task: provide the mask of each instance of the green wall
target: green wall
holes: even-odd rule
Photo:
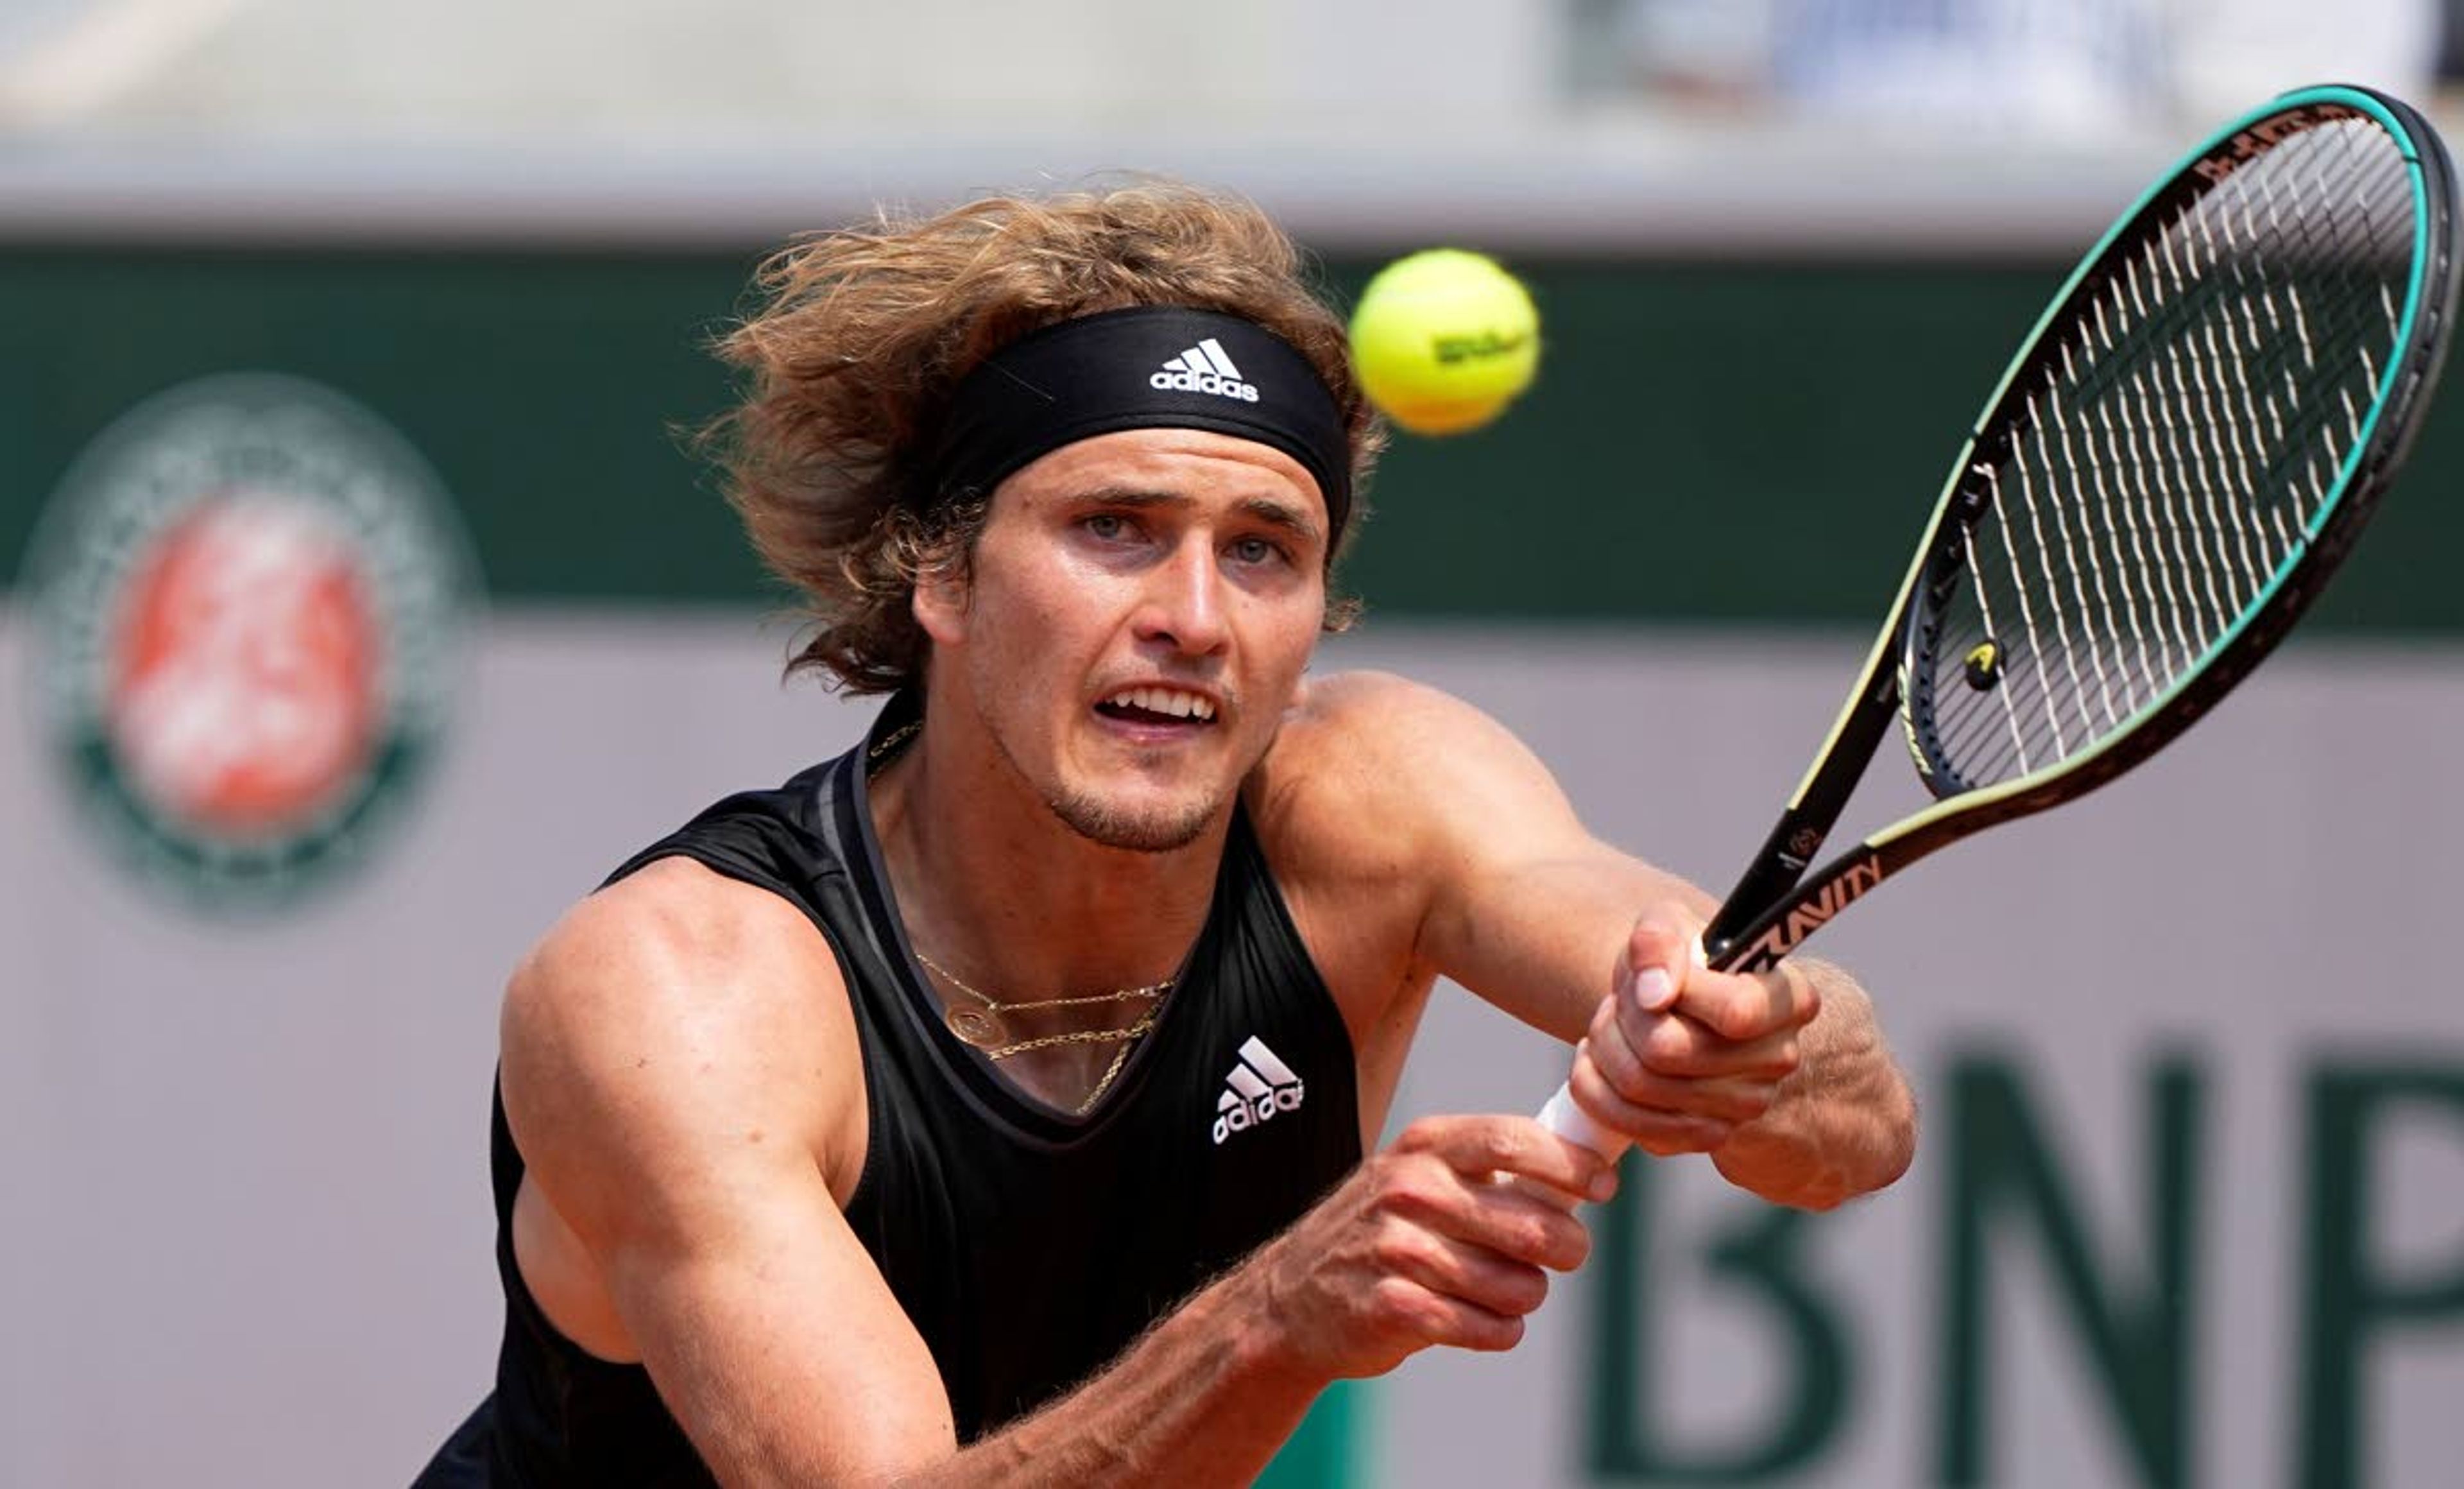
[[[1496,427],[1452,441],[1400,438],[1373,490],[1374,522],[1346,571],[1349,586],[1382,614],[1865,623],[1888,600],[1962,431],[2062,272],[2058,265],[1526,262],[1551,339],[1539,386]],[[17,249],[0,256],[0,583],[13,582],[33,515],[80,445],[135,399],[200,373],[245,368],[286,371],[330,384],[378,410],[427,453],[465,508],[496,600],[774,602],[708,478],[682,451],[676,431],[723,408],[727,384],[700,344],[739,304],[753,255]],[[2444,399],[2403,487],[2321,611],[2321,624],[2377,633],[2464,628],[2464,605],[2442,556],[2464,551],[2464,523],[2446,498],[2464,475],[2464,407]],[[1330,277],[1349,295],[1371,266],[1344,262]]]

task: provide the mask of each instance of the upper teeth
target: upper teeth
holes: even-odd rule
[[[1107,701],[1115,707],[1132,707],[1150,712],[1183,718],[1194,717],[1202,721],[1211,721],[1215,712],[1213,702],[1202,697],[1171,689],[1147,687],[1125,690],[1110,697]]]

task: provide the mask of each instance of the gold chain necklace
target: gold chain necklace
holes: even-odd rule
[[[1001,1003],[916,950],[917,961],[959,991],[982,1003],[982,1010],[956,1006],[945,1010],[945,1022],[958,1038],[987,1052],[988,1057],[999,1060],[1016,1053],[1066,1043],[1100,1042],[1135,1037],[1153,1018],[1153,1011],[1129,1028],[1081,1031],[1012,1042],[1000,1015],[1026,1011],[1103,1005],[1141,998],[1159,998],[1174,987],[1174,979],[1096,995]]]
[[[1154,1029],[1162,999],[1176,984],[1175,978],[1101,994],[1001,1003],[916,950],[917,962],[958,990],[985,1005],[981,1010],[960,1007],[945,1008],[945,1023],[958,1038],[985,1052],[986,1057],[998,1061],[1018,1054],[1067,1044],[1118,1042],[1121,1046],[1087,1098],[1074,1109],[1083,1116],[1100,1100],[1122,1069],[1133,1042]],[[1129,1001],[1146,997],[1158,1002],[1131,1025],[1121,1028],[1074,1031],[1012,1041],[999,1015],[1021,1011],[1082,1007]]]
[[[867,755],[867,776],[877,773],[891,757],[909,742],[923,726],[923,720],[919,718],[897,728],[871,746]]]
[[[1116,1052],[1103,1075],[1086,1097],[1074,1109],[1073,1115],[1085,1117],[1103,1097],[1122,1068],[1133,1046],[1130,1042],[1124,1042]],[[1142,1033],[1153,1026],[1154,1017],[1151,1012],[1133,1027],[1133,1033]]]

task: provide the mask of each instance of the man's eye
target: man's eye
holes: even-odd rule
[[[1085,529],[1094,538],[1105,541],[1111,541],[1128,536],[1130,528],[1127,520],[1115,514],[1095,514],[1087,518],[1084,522]]]
[[[1263,564],[1271,562],[1281,556],[1281,548],[1267,540],[1253,537],[1237,540],[1234,545],[1234,555],[1243,564]]]

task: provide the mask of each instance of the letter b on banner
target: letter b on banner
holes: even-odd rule
[[[1625,1166],[1622,1189],[1600,1216],[1601,1304],[1591,1313],[1594,1337],[1586,1357],[1599,1363],[1592,1380],[1587,1456],[1595,1477],[1674,1484],[1747,1484],[1805,1466],[1823,1453],[1847,1417],[1850,1349],[1839,1317],[1799,1265],[1798,1244],[1821,1218],[1793,1210],[1756,1207],[1727,1221],[1702,1258],[1715,1284],[1744,1296],[1782,1337],[1770,1353],[1787,1363],[1788,1382],[1755,1429],[1718,1448],[1672,1442],[1650,1409],[1661,1396],[1654,1388],[1650,1322],[1661,1313],[1642,1294],[1658,1273],[1650,1254],[1657,1167],[1636,1162]]]

